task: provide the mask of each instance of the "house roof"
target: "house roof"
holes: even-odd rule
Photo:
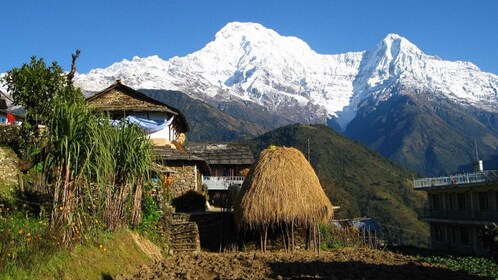
[[[209,174],[210,170],[209,166],[205,159],[199,157],[186,152],[181,151],[177,149],[172,148],[169,146],[154,146],[153,151],[156,156],[158,160],[167,161],[165,162],[172,161],[188,161],[197,163],[203,174]]]
[[[120,81],[122,80],[117,80],[114,84],[88,98],[87,101],[93,107],[100,110],[110,112],[161,112],[176,115],[173,124],[178,132],[187,132],[189,128],[185,115],[179,110],[166,104],[154,99],[127,86]]]
[[[254,158],[251,151],[248,146],[243,144],[227,143],[223,144],[209,143],[190,143],[186,148],[188,152],[204,159],[211,165],[250,165],[254,163]]]

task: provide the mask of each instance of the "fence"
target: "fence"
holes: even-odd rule
[[[498,170],[488,170],[484,171],[478,172],[459,174],[447,176],[426,178],[416,179],[413,182],[415,189],[420,188],[443,186],[457,185],[468,184],[482,183],[498,181]]]

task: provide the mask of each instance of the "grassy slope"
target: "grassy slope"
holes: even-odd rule
[[[103,236],[96,242],[78,246],[69,252],[63,251],[57,253],[48,259],[44,260],[38,260],[35,266],[32,270],[28,271],[22,269],[11,271],[9,276],[0,274],[0,278],[5,279],[109,279],[113,279],[117,274],[131,273],[136,271],[142,264],[150,264],[156,257],[159,249],[146,240],[129,231],[123,231]]]
[[[310,160],[326,192],[333,204],[342,207],[337,213],[335,218],[366,216],[373,217],[384,226],[390,241],[416,245],[424,245],[428,236],[428,226],[417,219],[416,209],[422,208],[426,200],[424,193],[412,191],[411,180],[414,174],[408,170],[398,167],[367,148],[342,136],[323,125],[290,125],[267,133],[248,142],[256,156],[263,149],[272,144],[298,148],[307,156],[307,143],[309,138],[310,150]]]

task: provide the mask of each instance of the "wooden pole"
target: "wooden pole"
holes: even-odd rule
[[[268,238],[268,227],[267,225],[263,226],[265,227],[265,239],[263,245],[264,250],[262,251],[266,253],[266,241]]]
[[[294,228],[294,221],[291,221],[291,239],[292,239],[291,243],[292,241],[291,246],[291,251],[294,252],[295,243]]]

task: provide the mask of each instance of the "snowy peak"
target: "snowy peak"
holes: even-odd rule
[[[396,34],[388,34],[376,47],[377,50],[382,52],[386,55],[391,57],[395,57],[400,54],[409,55],[420,55],[424,53],[409,41],[407,39]]]
[[[302,49],[305,51],[311,51],[311,49],[307,43],[295,37],[282,36],[273,30],[265,27],[260,24],[247,22],[248,23],[237,22],[233,22],[228,24],[216,33],[214,43],[218,43],[221,41],[228,41],[240,46],[249,45],[260,47],[268,46],[273,48],[276,47],[285,47],[286,44],[294,49]]]
[[[427,55],[408,40],[396,34],[389,34],[369,51],[325,55],[316,53],[303,41],[295,37],[281,35],[257,23],[232,22],[223,27],[204,48],[184,57],[174,57],[166,61],[156,56],[142,58],[136,57],[116,63],[104,69],[94,69],[87,74],[77,75],[76,84],[88,91],[96,91],[105,88],[120,78],[133,88],[179,90],[193,97],[215,104],[224,100],[241,100],[258,104],[293,121],[300,122],[326,122],[328,118],[334,117],[343,129],[356,115],[360,102],[371,96],[384,100],[388,98],[388,89],[397,84],[410,90],[398,94],[412,94],[409,92],[422,92],[441,95],[464,104],[491,111],[498,111],[498,76],[481,71],[472,63],[444,61],[435,56]]]

